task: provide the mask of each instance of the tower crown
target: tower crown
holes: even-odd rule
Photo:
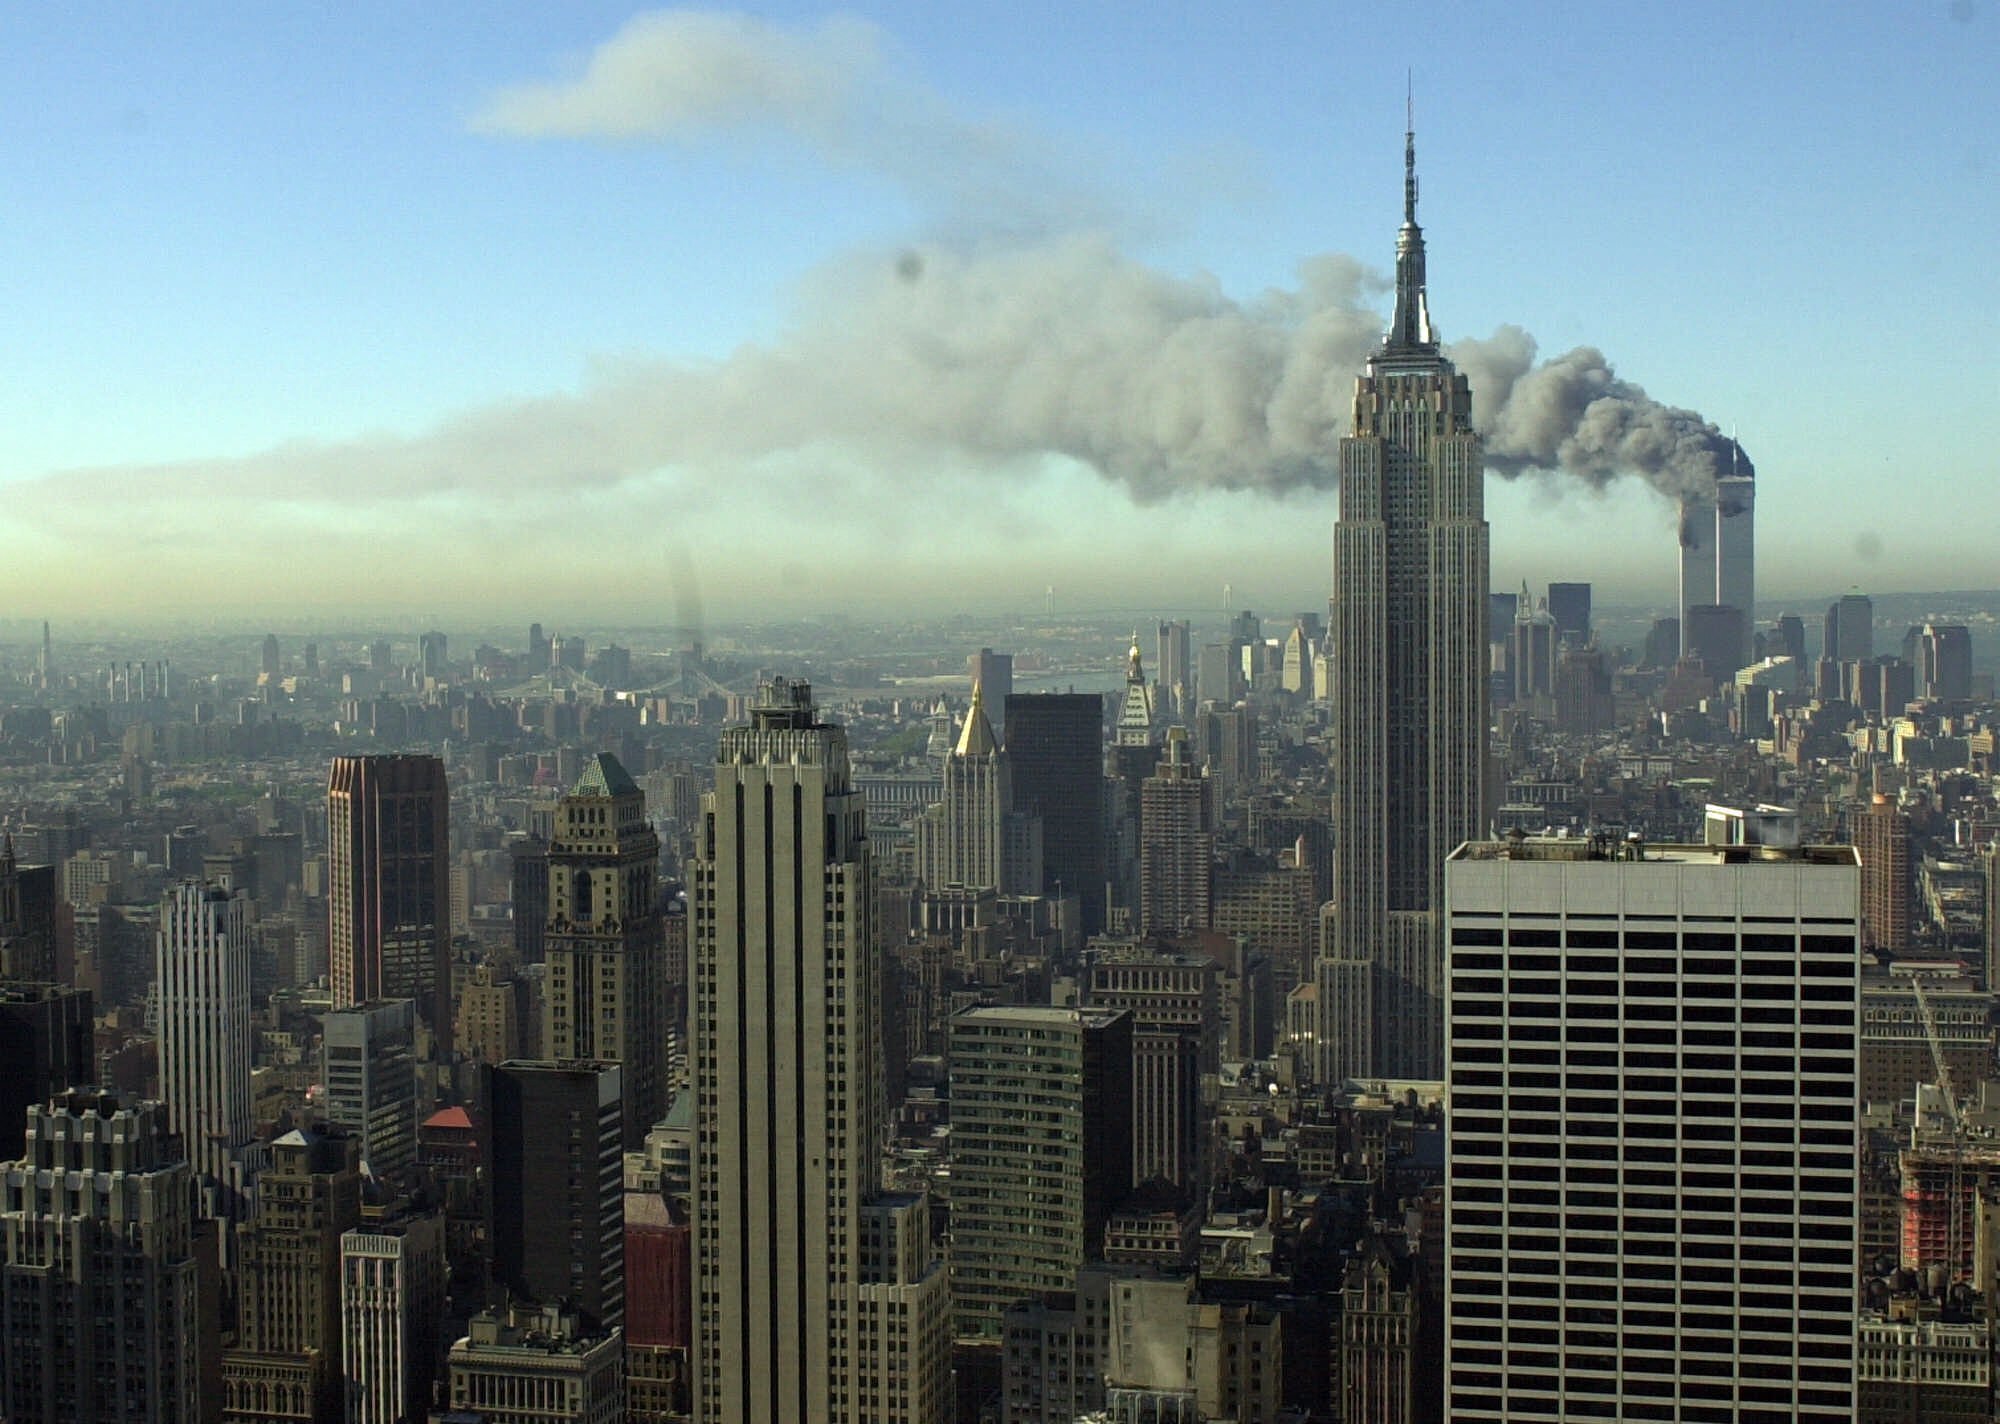
[[[1418,189],[1415,161],[1413,106],[1407,119],[1405,151],[1404,220],[1397,239],[1396,298],[1394,318],[1384,341],[1387,350],[1426,350],[1435,348],[1436,336],[1428,313],[1425,272],[1425,252],[1422,231],[1416,220]]]

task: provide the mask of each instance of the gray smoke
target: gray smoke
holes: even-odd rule
[[[1566,472],[1598,488],[1623,475],[1640,477],[1671,498],[1712,494],[1716,479],[1731,472],[1754,476],[1753,465],[1734,440],[1694,411],[1660,404],[1636,384],[1619,378],[1604,355],[1593,347],[1580,347],[1537,365],[1534,338],[1516,326],[1503,326],[1489,339],[1457,342],[1450,352],[1472,387],[1475,424],[1484,438],[1487,467],[1508,478],[1534,470]]]
[[[1080,460],[1145,503],[1205,489],[1284,493],[1330,487],[1337,478],[1337,441],[1349,428],[1354,377],[1382,336],[1382,279],[1349,257],[1321,256],[1302,263],[1295,287],[1236,300],[1210,278],[1174,276],[1132,259],[1102,235],[972,251],[941,245],[855,254],[826,265],[806,284],[788,331],[711,363],[643,360],[606,365],[584,389],[470,410],[421,435],[289,444],[249,457],[47,476],[48,493],[72,496],[31,505],[41,520],[83,534],[106,509],[219,496],[297,511],[319,507],[396,512],[411,498],[464,496],[481,522],[539,518],[596,490],[630,503],[653,492],[682,515],[721,508],[765,482],[786,479],[774,465],[828,453],[883,480],[922,490],[943,457],[1004,476],[1049,453]],[[1458,342],[1450,352],[1468,376],[1489,465],[1504,476],[1556,470],[1597,487],[1623,474],[1643,478],[1669,496],[1711,489],[1732,443],[1699,414],[1658,404],[1587,347],[1538,364],[1532,338],[1506,326],[1489,339]]]

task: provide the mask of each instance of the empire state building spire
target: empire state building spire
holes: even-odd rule
[[[1418,180],[1416,175],[1412,105],[1406,120],[1405,216],[1397,240],[1396,296],[1395,315],[1384,345],[1391,350],[1423,350],[1435,347],[1435,336],[1427,308],[1424,241],[1417,221]]]

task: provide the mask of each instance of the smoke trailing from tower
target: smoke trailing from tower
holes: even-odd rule
[[[489,520],[512,504],[534,514],[555,491],[719,498],[728,488],[752,489],[774,461],[832,451],[894,483],[933,479],[940,455],[1005,478],[1043,455],[1070,456],[1147,503],[1208,489],[1285,493],[1333,486],[1338,439],[1349,427],[1354,377],[1382,340],[1381,278],[1353,259],[1332,254],[1302,262],[1295,287],[1236,300],[1210,278],[1174,276],[1132,258],[1104,235],[1075,235],[974,251],[944,246],[855,254],[830,262],[806,282],[787,331],[708,363],[653,359],[607,363],[583,389],[469,410],[420,435],[293,443],[245,457],[45,476],[52,491],[88,497],[23,503],[63,533],[91,530],[100,511],[201,495],[278,503],[282,508],[398,506],[411,497],[469,497]],[[1588,346],[1540,362],[1527,332],[1509,327],[1445,347],[1468,378],[1489,468],[1506,477],[1549,470],[1598,488],[1623,475],[1641,478],[1671,498],[1708,492],[1730,468],[1732,441],[1698,413],[1658,403]]]

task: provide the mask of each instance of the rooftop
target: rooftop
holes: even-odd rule
[[[1453,861],[1501,861],[1667,863],[1720,866],[1759,863],[1787,863],[1834,866],[1859,866],[1859,853],[1850,845],[1794,846],[1746,844],[1695,844],[1651,843],[1634,840],[1618,841],[1602,836],[1586,837],[1523,837],[1463,842],[1448,858]]]

